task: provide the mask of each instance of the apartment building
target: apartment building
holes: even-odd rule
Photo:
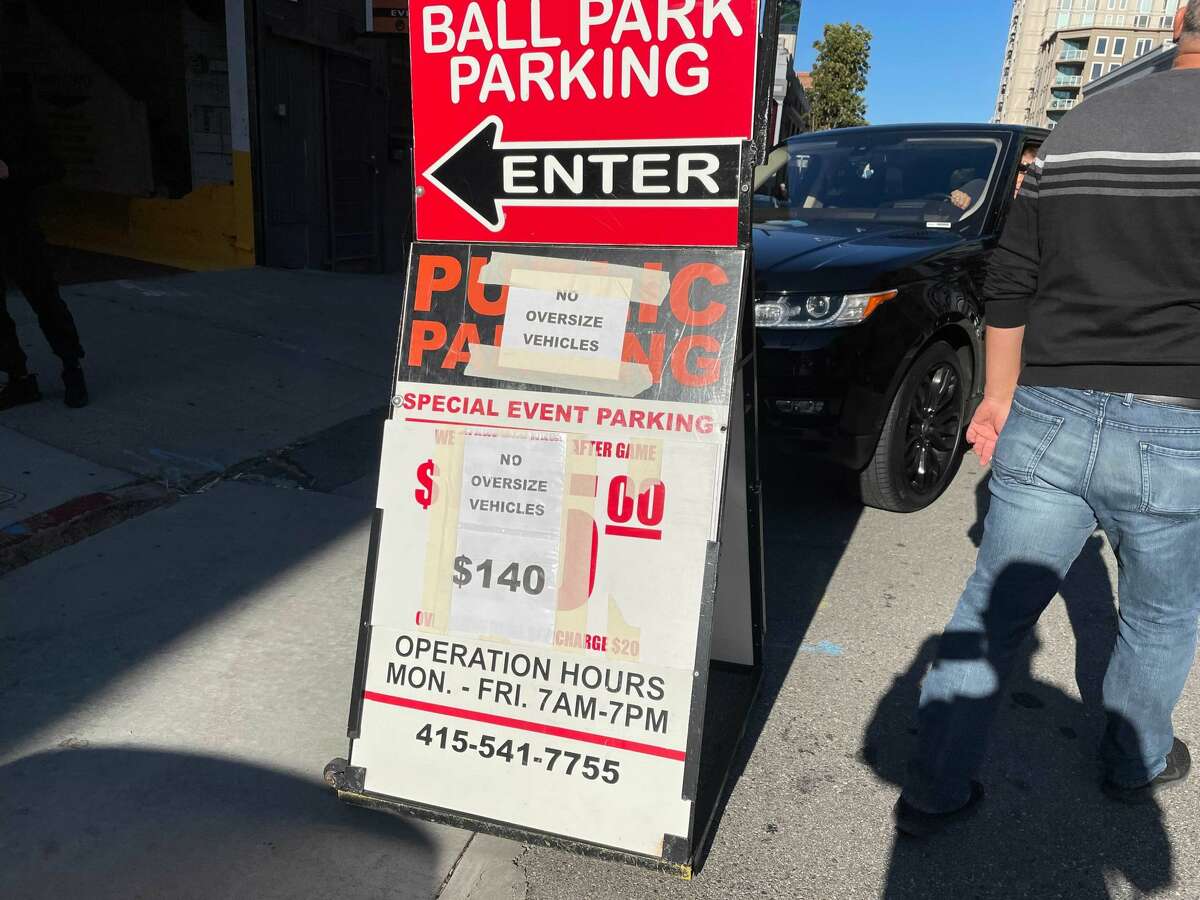
[[[1098,79],[1090,81],[1084,86],[1084,99],[1114,88],[1128,84],[1142,77],[1166,71],[1174,67],[1178,53],[1178,45],[1168,44],[1157,50],[1104,75]]]
[[[1052,6],[1057,10],[1059,0],[1013,0],[1013,5],[993,122],[1009,124],[1026,124],[1029,113],[1029,104],[1038,66],[1041,44],[1052,30],[1048,24],[1054,21],[1050,16]]]
[[[806,85],[801,74],[795,71],[795,57],[797,45],[797,37],[794,33],[780,34],[777,52],[775,78],[768,110],[768,127],[769,141],[772,146],[787,138],[807,131],[809,104],[806,92],[811,86],[811,77]]]
[[[1080,100],[1082,89],[1092,81],[1156,49],[1171,39],[1174,15],[1182,0],[1014,0],[995,113],[992,121],[1051,127]]]

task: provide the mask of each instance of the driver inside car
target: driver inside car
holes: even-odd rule
[[[952,178],[952,182],[961,185],[949,194],[949,201],[961,211],[967,211],[982,194],[986,187],[986,179],[975,177],[975,169],[957,170]]]
[[[982,179],[973,179],[950,194],[950,201],[962,211],[966,211],[982,193],[986,186],[986,181]],[[1019,193],[1028,169],[1036,159],[1038,149],[1037,145],[1029,145],[1024,148],[1014,189],[1014,197]]]

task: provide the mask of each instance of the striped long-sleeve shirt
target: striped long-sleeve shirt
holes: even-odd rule
[[[1200,69],[1179,69],[1148,76],[1087,100],[1066,117],[1046,141],[1017,199],[984,285],[988,325],[1004,328],[1026,325],[1024,384],[1141,394],[1200,398]]]

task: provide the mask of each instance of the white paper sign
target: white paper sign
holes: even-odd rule
[[[552,642],[557,606],[557,582],[559,571],[559,536],[511,532],[498,537],[495,532],[460,526],[452,580],[456,588],[450,614],[450,628],[457,632],[502,637],[526,642],[548,644]]]
[[[562,434],[550,433],[527,436],[510,436],[494,432],[467,432],[465,440],[459,521],[463,524],[506,531],[533,532],[557,536],[560,528],[564,470],[565,442]]]
[[[576,277],[565,282],[563,290],[515,286],[509,288],[499,362],[506,367],[614,379],[619,377],[632,282],[618,279],[605,279],[620,282],[623,290],[598,280]],[[534,280],[532,273],[516,271],[513,277]]]

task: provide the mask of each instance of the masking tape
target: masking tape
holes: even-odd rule
[[[583,377],[590,379],[603,379],[606,384],[620,378],[622,363],[618,358],[578,358],[566,354],[506,348],[502,346],[497,364],[507,371],[526,371]]]
[[[515,268],[510,273],[508,286],[514,288],[525,288],[548,292],[573,292],[585,297],[623,301],[627,304],[632,300],[634,282],[631,278],[592,274],[572,274]]]
[[[670,276],[666,271],[611,264],[605,262],[555,258],[496,252],[478,274],[480,283],[487,285],[530,287],[545,290],[576,290],[596,296],[608,296],[648,305],[661,306],[670,289]],[[586,291],[571,285],[584,281],[591,288]],[[526,279],[536,279],[537,283],[527,283]],[[523,283],[514,283],[518,277]]]
[[[646,364],[623,362],[620,366],[619,377],[615,379],[579,374],[504,367],[500,361],[500,349],[491,345],[473,344],[469,346],[470,360],[465,371],[465,376],[559,388],[574,392],[581,391],[607,394],[623,397],[635,397],[651,387],[653,383],[651,371]]]

